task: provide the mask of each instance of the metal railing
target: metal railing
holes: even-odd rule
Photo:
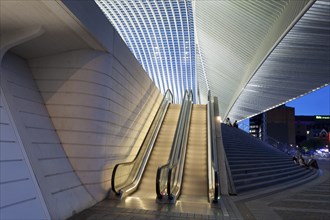
[[[286,143],[284,143],[280,141],[276,140],[276,139],[269,136],[267,136],[267,143],[272,146],[272,147],[277,149],[291,156],[301,153],[295,146],[291,146]]]
[[[111,184],[112,190],[117,196],[123,197],[135,191],[140,181],[146,165],[152,150],[159,131],[167,110],[169,105],[173,100],[173,96],[170,90],[167,90],[160,105],[148,131],[136,156],[133,160],[129,162],[121,163],[115,165],[112,175]]]
[[[156,191],[158,199],[162,199],[165,194],[170,201],[174,201],[179,197],[181,190],[182,177],[185,159],[187,142],[189,130],[193,96],[191,90],[190,92],[186,91],[183,99],[178,122],[175,133],[171,150],[168,161],[166,164],[158,168],[157,172],[156,181]]]
[[[207,113],[208,135],[208,188],[208,194],[209,202],[217,202],[219,197],[220,197],[219,186],[219,172],[218,167],[217,150],[215,128],[215,121],[216,119],[214,115],[214,104],[212,100],[211,93],[209,90],[208,95]]]

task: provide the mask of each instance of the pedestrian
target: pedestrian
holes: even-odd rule
[[[228,126],[232,126],[229,116],[228,118],[227,116],[226,123]]]

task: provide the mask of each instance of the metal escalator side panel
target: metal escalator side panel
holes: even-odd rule
[[[112,189],[117,196],[123,197],[130,193],[135,191],[139,183],[145,167],[147,161],[154,145],[154,143],[159,131],[159,129],[163,121],[169,105],[173,101],[173,96],[169,89],[165,94],[162,101],[152,122],[140,148],[136,156],[132,161],[118,164],[114,168],[112,175],[111,183]]]
[[[162,199],[163,195],[167,194],[168,176],[170,173],[170,167],[173,162],[177,144],[178,140],[178,133],[180,130],[180,126],[179,126],[182,122],[183,115],[185,106],[185,101],[187,98],[187,90],[184,95],[180,111],[175,130],[175,132],[171,146],[171,149],[168,157],[168,161],[161,166],[158,167],[156,175],[156,189],[157,199]]]
[[[217,169],[218,175],[218,183],[215,185],[219,185],[218,194],[215,195],[218,201],[219,198],[220,200],[220,194],[223,195],[236,195],[236,190],[232,177],[229,165],[228,165],[226,153],[225,148],[224,150],[223,140],[220,121],[216,120],[215,129],[216,127],[216,144],[217,154],[215,158],[217,159],[218,163]],[[216,97],[213,97],[214,101],[214,113],[215,117],[219,116],[219,110],[218,97],[214,96]]]
[[[185,127],[187,122],[187,110],[191,109],[190,107],[192,103],[192,93],[190,90],[190,94],[187,89],[183,98],[179,116],[175,130],[174,138],[173,139],[170,153],[168,159],[167,163],[157,168],[156,185],[157,201],[162,201],[163,196],[166,195],[170,196],[172,190],[171,186],[176,182],[177,176],[176,171],[173,173],[176,175],[172,175],[173,167],[177,165],[181,158],[182,150],[181,146],[182,146],[183,137]],[[172,180],[172,177],[176,178]]]
[[[175,131],[176,124],[178,120],[180,109],[180,105],[170,104],[165,116],[164,120],[159,132],[152,151],[151,153],[144,172],[137,190],[132,196],[142,198],[155,198],[155,194],[156,190],[155,187],[155,183],[157,167],[165,163],[166,163],[167,159],[169,155]]]
[[[176,199],[180,199],[179,198],[181,194],[182,186],[183,175],[186,157],[187,149],[187,138],[189,134],[190,123],[191,115],[191,109],[187,117],[187,124],[185,127],[184,133],[183,136],[183,142],[182,144],[183,146],[181,150],[181,155],[177,165],[172,167],[171,171],[175,170],[173,180],[171,180],[169,176],[169,181],[171,181],[171,184],[173,187],[172,187],[170,195],[171,196]]]
[[[171,176],[169,176],[167,184],[167,191],[169,200],[173,202],[180,197],[182,183],[183,173],[185,162],[186,153],[188,137],[189,132],[191,115],[192,111],[192,93],[191,90],[188,94],[187,99],[184,103],[183,116],[182,124],[180,126],[180,132],[177,132],[180,138],[176,147],[177,152],[174,154],[176,159],[173,164],[171,164],[170,168]]]
[[[208,91],[207,117],[208,139],[208,196],[209,202],[217,202],[220,197],[220,179],[219,155],[219,148],[223,147],[219,141],[217,136],[218,128],[220,122],[218,119],[219,115],[217,97],[212,97],[210,91]]]
[[[183,180],[180,201],[189,201],[196,200],[206,202],[208,201],[208,186],[207,163],[207,105],[193,105],[192,115],[191,117],[186,156],[183,176]]]

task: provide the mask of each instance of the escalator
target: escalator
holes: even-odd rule
[[[157,167],[166,162],[169,155],[180,112],[181,106],[182,105],[172,104],[173,96],[169,89],[166,93],[143,142],[136,156],[133,161],[118,164],[115,166],[112,175],[111,184],[111,188],[117,197],[122,198],[131,195],[135,197],[155,199],[155,183]]]
[[[186,92],[183,102],[177,128],[169,158],[167,163],[158,168],[157,172],[156,183],[157,201],[163,203],[176,203],[176,201],[185,202],[195,202],[200,203],[217,202],[220,197],[219,186],[219,168],[218,164],[217,153],[215,129],[216,117],[214,117],[214,112],[215,106],[209,91],[208,105],[192,105],[192,92]]]
[[[207,202],[208,200],[207,165],[207,105],[193,105],[190,123],[190,126],[188,140],[186,153],[186,157],[183,176],[182,188],[180,197],[180,201],[192,201]]]
[[[114,168],[112,175],[112,191],[120,198],[127,197],[128,201],[141,201],[141,198],[153,200],[157,196],[157,202],[174,203],[178,200],[182,201],[211,202],[217,202],[219,198],[219,190],[217,153],[215,141],[215,132],[214,125],[215,119],[213,111],[214,109],[213,103],[209,100],[208,105],[192,105],[193,96],[191,91],[186,91],[181,105],[172,104],[172,93],[166,93],[162,102],[135,159],[129,162],[117,164]]]
[[[181,105],[175,104],[170,104],[156,140],[148,162],[145,169],[144,173],[138,188],[136,192],[131,195],[135,197],[146,198],[150,198],[154,199],[156,197],[155,192],[155,186],[156,172],[158,167],[166,162],[171,149],[172,142],[176,127],[177,121],[179,116],[180,110]]]

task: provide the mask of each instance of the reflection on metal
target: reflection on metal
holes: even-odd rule
[[[146,203],[140,198],[138,197],[134,197],[130,196],[128,197],[123,201],[125,201],[125,205],[127,205],[127,207],[133,206],[138,208],[140,209],[147,210],[148,206],[148,204],[144,204]]]
[[[136,156],[132,161],[116,164],[114,168],[112,173],[111,184],[111,189],[118,197],[122,198],[132,193],[137,190],[146,167],[148,161],[155,144],[156,139],[160,130],[168,108],[170,104],[173,100],[173,96],[170,90],[167,90],[160,105],[149,129]]]
[[[174,203],[180,195],[182,182],[183,172],[185,161],[186,152],[188,137],[188,133],[190,126],[190,121],[192,109],[192,104],[193,96],[192,91],[186,90],[182,101],[180,113],[175,132],[170,154],[167,163],[163,165],[157,169],[156,181],[156,185],[157,201],[161,203],[164,202]],[[166,201],[166,197],[168,198]]]
[[[214,99],[211,94],[211,91],[208,91],[207,117],[208,141],[207,151],[208,153],[208,160],[207,158],[208,164],[208,196],[209,202],[218,202],[220,198],[220,177],[219,179],[220,174],[218,158],[218,149],[222,146],[217,146],[216,124],[219,124],[220,120],[219,119],[220,116],[215,116],[215,107],[218,103],[213,101]]]

